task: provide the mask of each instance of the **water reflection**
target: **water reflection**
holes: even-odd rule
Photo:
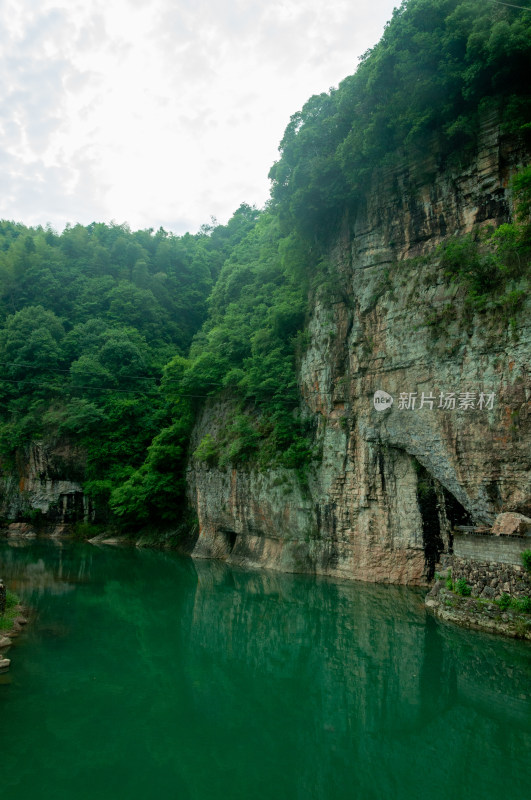
[[[12,732],[1,763],[12,797],[87,797],[146,796],[208,798],[380,798],[385,794],[397,798],[458,796],[500,798],[515,791],[524,797],[529,778],[526,751],[531,742],[529,685],[531,670],[528,645],[441,625],[425,613],[421,594],[415,591],[264,572],[245,572],[218,562],[195,562],[166,553],[38,544],[25,549],[0,548],[0,575],[13,579],[39,611],[37,621],[13,659],[13,684],[0,687],[3,726]],[[32,752],[31,770],[20,756]]]

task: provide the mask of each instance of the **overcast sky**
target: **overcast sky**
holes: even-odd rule
[[[194,232],[213,216],[224,223],[243,201],[261,207],[269,196],[268,170],[278,155],[278,145],[291,115],[312,95],[329,89],[355,70],[360,55],[376,43],[399,0],[0,0],[0,217],[33,225],[50,223],[59,232],[67,222],[128,222],[133,229],[163,226],[174,233]]]

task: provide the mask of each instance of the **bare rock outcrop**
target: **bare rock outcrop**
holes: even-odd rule
[[[42,442],[36,441],[26,447],[19,455],[18,462],[14,469],[11,464],[5,467],[0,463],[0,516],[12,521],[35,520],[56,524],[67,523],[91,518],[92,510],[88,498],[84,496],[82,484],[85,461],[85,453],[68,442]]]
[[[531,518],[525,516],[514,512],[506,512],[498,515],[492,529],[492,534],[500,536],[506,535],[515,536],[523,536],[531,532]]]

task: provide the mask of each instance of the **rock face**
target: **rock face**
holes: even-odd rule
[[[59,442],[52,443],[34,442],[21,455],[15,469],[0,464],[0,517],[11,520],[38,519],[39,513],[43,521],[54,523],[66,523],[90,518],[92,511],[82,489],[81,483],[84,467],[84,454],[70,444]]]
[[[383,173],[353,217],[344,221],[343,230],[330,253],[335,283],[317,292],[309,326],[310,344],[299,368],[303,410],[313,420],[322,455],[303,482],[292,470],[210,468],[191,462],[188,472],[189,497],[199,516],[200,532],[193,555],[293,571],[307,571],[369,581],[422,584],[432,576],[441,551],[451,548],[451,525],[482,525],[490,528],[499,512],[531,513],[531,443],[529,363],[531,344],[531,302],[511,321],[502,314],[471,314],[465,305],[464,290],[446,279],[436,247],[449,237],[476,231],[488,224],[497,225],[511,219],[510,175],[525,162],[525,154],[502,140],[494,120],[485,120],[476,159],[465,169],[440,171],[430,160],[398,173]],[[227,401],[207,404],[195,429],[192,446],[207,433],[214,435],[231,410]]]
[[[481,600],[456,596],[453,592],[440,588],[436,591],[440,584],[436,584],[426,598],[426,607],[435,613],[442,620],[467,628],[485,631],[509,637],[531,641],[531,618],[529,614],[512,610],[502,611],[499,605],[487,601],[490,595],[484,594]]]
[[[531,531],[531,519],[520,514],[508,512],[509,513],[498,514],[491,532],[495,535],[502,536],[523,536]]]

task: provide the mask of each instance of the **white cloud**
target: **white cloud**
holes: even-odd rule
[[[256,0],[104,0],[42,0],[0,1],[0,18],[4,32],[0,46],[0,67],[4,80],[0,87],[1,217],[62,228],[66,222],[127,221],[134,227],[165,227],[174,231],[195,230],[212,215],[224,222],[242,201],[262,205],[269,195],[267,175],[289,117],[299,109],[310,95],[324,91],[355,70],[358,56],[377,41],[394,5],[388,0],[361,0],[354,5],[346,0],[271,0],[267,4]]]

